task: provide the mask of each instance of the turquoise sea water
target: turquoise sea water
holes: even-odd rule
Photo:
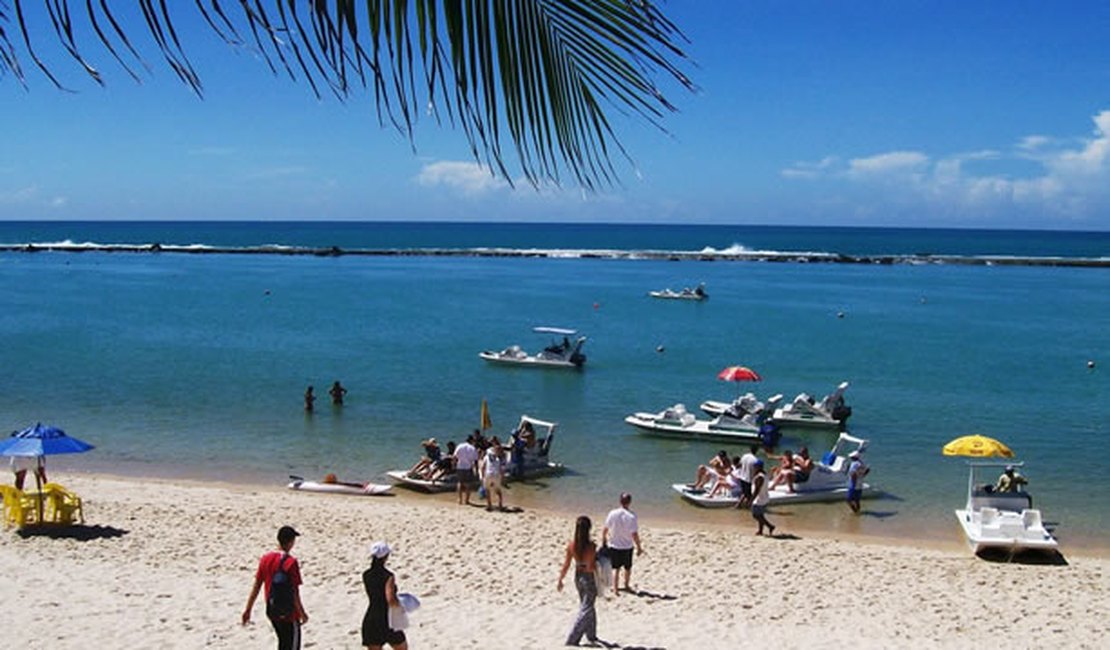
[[[512,488],[509,500],[564,509],[605,504],[621,489],[634,492],[640,509],[652,515],[727,521],[734,513],[696,511],[669,492],[721,445],[645,438],[623,422],[625,414],[736,396],[737,387],[715,379],[722,366],[742,363],[758,370],[765,380],[742,390],[821,396],[842,380],[850,380],[851,431],[870,440],[871,479],[891,496],[868,504],[869,516],[853,522],[841,504],[798,507],[779,513],[823,527],[960,539],[951,511],[965,495],[965,466],[938,451],[948,439],[975,431],[1009,442],[1023,460],[1038,503],[1064,540],[1097,540],[1109,530],[1110,278],[1107,269],[952,265],[860,265],[607,259],[574,251],[745,249],[870,254],[919,253],[1105,258],[1110,255],[1110,234],[616,225],[149,223],[100,223],[0,223],[0,244],[77,242],[255,247],[269,244],[381,249],[494,247],[561,250],[560,257],[198,255],[94,252],[0,252],[0,418],[11,431],[41,420],[97,445],[94,453],[49,461],[66,469],[283,482],[289,473],[384,480],[380,473],[413,463],[422,437],[459,440],[477,424],[481,398],[488,398],[496,431],[508,431],[522,412],[561,423],[553,454],[571,469],[567,476]],[[543,372],[488,366],[476,353],[517,343],[534,350],[547,343],[529,331],[535,325],[573,326],[589,336],[583,372]],[[701,304],[649,299],[647,290],[705,283],[712,298]],[[824,448],[833,436],[789,432],[784,446]],[[339,411],[326,404],[326,389],[336,378],[349,388],[348,404]],[[314,416],[302,412],[302,392],[312,383],[321,397]]]

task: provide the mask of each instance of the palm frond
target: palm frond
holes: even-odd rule
[[[203,23],[228,44],[240,47],[248,36],[270,69],[306,83],[318,98],[324,88],[344,102],[361,88],[372,91],[380,122],[388,121],[411,140],[423,105],[437,122],[444,119],[465,133],[472,156],[512,183],[505,152],[510,147],[520,171],[530,184],[559,183],[564,172],[588,190],[617,182],[613,153],[628,158],[607,114],[612,110],[635,116],[661,129],[663,117],[676,109],[656,82],[656,76],[691,92],[696,87],[678,66],[687,59],[681,47],[686,39],[651,0],[281,0],[207,0],[195,0],[192,7],[203,19]],[[24,0],[0,0],[0,78],[10,75],[26,88],[28,79],[19,57],[24,55],[56,87],[66,89],[37,53],[46,34],[99,85],[105,78],[80,49],[69,5],[79,0],[43,0],[49,24],[28,24]],[[175,75],[199,96],[203,91],[200,74],[192,66],[166,0],[134,0],[153,44]],[[105,0],[84,0],[84,17],[97,41],[133,80],[141,80],[131,60],[149,70]],[[19,27],[20,53],[7,28],[14,23]]]

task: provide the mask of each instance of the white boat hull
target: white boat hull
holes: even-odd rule
[[[708,299],[708,295],[704,294],[700,295],[696,294],[670,291],[665,290],[663,291],[650,291],[648,296],[659,299],[682,300],[700,302]]]
[[[286,486],[291,490],[337,494],[344,494],[356,496],[366,496],[385,495],[392,491],[392,485],[368,483],[361,487],[345,484],[315,482],[317,481],[294,480]]]
[[[781,486],[769,492],[769,507],[796,504],[847,501],[847,487],[833,487],[822,489],[805,489],[798,485],[793,493]],[[673,484],[672,489],[688,502],[701,507],[710,508],[718,508],[737,507],[739,499],[724,491],[711,497],[708,490],[692,490],[685,484]],[[865,482],[860,498],[872,498],[878,495],[878,490]]]
[[[834,419],[814,414],[804,413],[797,413],[790,411],[785,408],[781,408],[774,411],[772,419],[781,426],[800,427],[834,430],[838,430],[842,426],[840,422]]]
[[[550,359],[529,355],[521,357],[508,356],[498,352],[487,351],[479,352],[479,357],[488,362],[499,364],[516,366],[520,367],[543,368],[572,369],[580,369],[583,364],[577,364],[566,360],[558,359]]]
[[[406,470],[394,470],[386,472],[387,476],[398,484],[424,492],[433,493],[452,491],[457,490],[458,478],[454,475],[449,475],[442,480],[432,481],[425,479],[409,476]],[[513,476],[509,475],[504,478],[506,482],[525,480],[558,474],[564,471],[565,467],[562,463],[549,462],[532,466],[526,466],[520,476]]]
[[[1024,510],[1020,512],[998,511],[994,521],[984,524],[981,510],[956,509],[955,513],[970,547],[975,554],[991,549],[1001,549],[1012,553],[1025,550],[1057,551],[1059,542],[1041,525],[1039,511]],[[1036,524],[1031,526],[1027,522],[1027,512],[1036,512]]]
[[[696,420],[690,424],[674,421],[659,420],[657,414],[645,413],[636,413],[625,418],[625,422],[637,428],[641,433],[664,437],[712,441],[737,442],[761,442],[759,427],[738,422],[734,425],[715,425],[712,421]]]

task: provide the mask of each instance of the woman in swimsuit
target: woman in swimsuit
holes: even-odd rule
[[[584,634],[589,642],[597,642],[595,601],[597,594],[597,587],[595,579],[597,547],[590,537],[591,521],[587,516],[579,516],[576,522],[574,538],[566,547],[566,553],[557,584],[557,590],[562,591],[565,577],[572,562],[575,562],[575,583],[580,599],[579,609],[572,629],[566,640],[566,645],[577,646]]]

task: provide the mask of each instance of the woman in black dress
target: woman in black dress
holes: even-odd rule
[[[391,551],[390,547],[384,542],[375,542],[371,548],[372,563],[370,568],[363,573],[363,582],[370,603],[362,621],[362,644],[370,650],[381,650],[386,643],[394,650],[408,650],[404,631],[390,629],[388,613],[390,606],[399,605],[394,575],[384,567]]]

